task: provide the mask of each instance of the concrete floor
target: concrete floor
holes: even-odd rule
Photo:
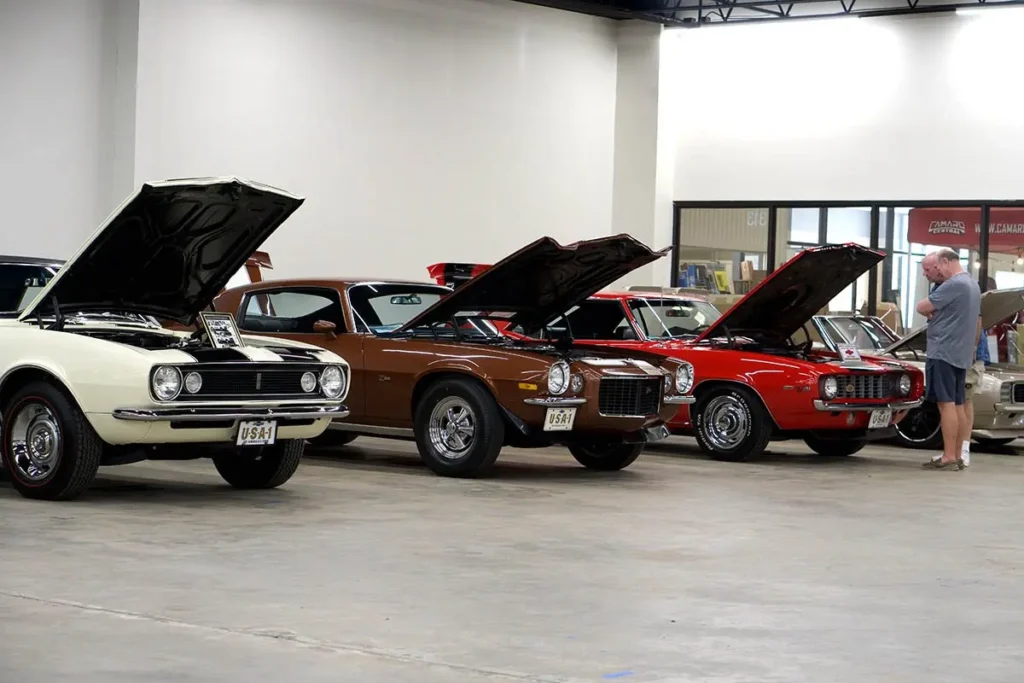
[[[706,461],[688,439],[656,445],[629,470],[614,474],[588,473],[563,451],[506,452],[494,477],[480,482],[438,479],[419,466],[410,444],[362,438],[347,449],[308,458],[293,481],[277,491],[246,493],[225,488],[208,462],[145,464],[104,470],[92,493],[72,504],[35,503],[0,485],[0,681],[15,683],[238,683],[255,681],[424,683],[502,681],[672,681],[729,683],[1016,682],[1024,669],[1024,542],[1024,461],[1013,453],[978,454],[967,472],[923,472],[916,467],[923,454],[873,447],[850,459],[810,457],[800,443],[778,444],[756,465]]]

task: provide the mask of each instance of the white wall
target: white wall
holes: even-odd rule
[[[112,105],[116,58],[112,19],[115,3],[104,0],[5,0],[0,3],[0,187],[5,201],[0,253],[29,256],[68,257],[111,210],[113,110]]]
[[[426,278],[425,265],[441,260],[492,261],[544,234],[566,242],[610,233],[616,80],[616,34],[613,22],[501,0],[338,0],[334,2],[229,0],[140,1],[135,179],[239,173],[307,196],[307,203],[267,244],[275,264],[275,276],[322,274]]]
[[[677,200],[840,200],[1018,198],[1024,185],[1024,119],[1020,115],[1024,92],[1018,87],[1020,56],[1016,46],[1024,26],[1024,17],[1013,10],[999,9],[965,15],[785,22],[680,30],[671,32],[674,77],[680,96],[688,102],[678,118],[680,140],[676,159],[675,192]]]

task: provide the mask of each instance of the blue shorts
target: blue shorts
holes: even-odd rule
[[[966,369],[958,368],[945,361],[941,360],[928,358],[926,362],[925,375],[925,382],[927,394],[927,399],[939,403],[953,403],[957,405],[964,405],[966,397]]]

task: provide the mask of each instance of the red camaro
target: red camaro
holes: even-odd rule
[[[866,442],[892,437],[894,424],[921,402],[925,386],[922,371],[892,359],[869,357],[840,360],[836,353],[814,348],[806,325],[829,301],[884,258],[882,253],[854,244],[819,247],[803,251],[768,276],[723,315],[708,302],[697,297],[638,291],[597,294],[541,330],[504,330],[510,335],[569,336],[577,343],[640,349],[684,360],[691,368],[689,380],[678,390],[696,395],[695,404],[683,406],[669,426],[677,434],[692,434],[706,453],[722,460],[742,460],[762,454],[770,441],[800,438],[819,454],[848,455],[860,450]],[[432,278],[454,286],[485,269],[484,265],[438,264],[429,268]]]

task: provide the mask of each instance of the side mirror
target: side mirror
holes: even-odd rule
[[[333,322],[322,320],[318,320],[313,323],[313,330],[316,332],[323,332],[329,339],[333,339],[337,337],[335,332],[336,326]]]

